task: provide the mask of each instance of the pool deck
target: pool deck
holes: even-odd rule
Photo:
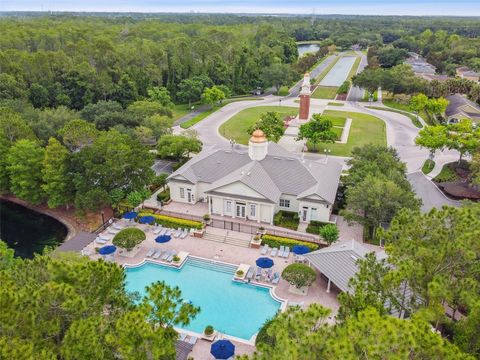
[[[145,261],[145,255],[149,249],[174,250],[178,253],[182,251],[194,256],[237,265],[248,264],[255,266],[256,259],[261,256],[260,249],[249,248],[211,241],[194,237],[190,235],[183,239],[173,237],[169,242],[161,244],[154,242],[156,236],[153,232],[153,227],[137,224],[136,226],[146,231],[146,240],[139,245],[136,254],[130,254],[126,256],[115,254],[110,259],[121,265],[138,265]],[[290,285],[281,278],[278,285],[273,288],[273,294],[278,298],[289,302],[302,303],[306,306],[312,303],[317,303],[332,310],[329,321],[333,323],[339,307],[337,296],[339,291],[333,287],[330,293],[326,292],[327,282],[319,275],[315,283],[310,286],[307,295],[296,295],[288,291]],[[211,343],[200,339],[194,347],[191,355],[196,359],[213,359],[209,353]],[[293,254],[291,253],[288,259],[273,257],[274,262],[273,271],[281,272],[288,265],[294,262]],[[251,342],[235,341],[237,355],[244,354],[251,354],[255,349]],[[89,255],[93,259],[98,259],[102,257],[94,251],[103,245],[92,242],[84,249],[84,253]],[[269,282],[261,281],[262,285],[272,286]],[[247,234],[238,233],[239,237]],[[104,231],[104,235],[112,235]],[[110,240],[107,244],[112,244]]]

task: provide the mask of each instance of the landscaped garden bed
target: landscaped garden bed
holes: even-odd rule
[[[312,250],[312,251],[317,250],[320,246],[320,244],[304,241],[293,239],[291,238],[281,237],[267,234],[262,236],[262,245],[269,245],[270,247],[274,247],[278,248],[281,246],[287,246],[291,249],[296,245],[302,245],[306,246]]]
[[[297,230],[299,223],[299,218],[298,213],[279,210],[275,215],[273,220],[274,224],[274,225],[286,228],[293,230]]]
[[[123,229],[115,235],[112,241],[114,245],[127,250],[130,251],[136,246],[146,239],[145,233],[141,230],[137,228],[127,228]]]
[[[465,161],[448,163],[443,166],[442,170],[433,180],[444,193],[448,196],[455,199],[461,199],[480,200],[480,189],[471,184],[471,175],[470,164]]]
[[[309,233],[317,235],[319,235],[320,231],[320,229],[324,226],[328,224],[328,223],[317,221],[311,220],[306,229],[306,232]]]
[[[155,219],[155,223],[159,224],[165,227],[172,228],[187,228],[200,229],[203,227],[203,223],[198,221],[188,220],[164,215],[154,214],[150,212],[144,211],[139,214],[139,218],[146,215],[152,215]]]

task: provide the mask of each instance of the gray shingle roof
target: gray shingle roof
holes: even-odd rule
[[[460,108],[466,105],[470,106],[480,112],[480,107],[473,102],[467,99],[463,96],[459,94],[455,94],[453,95],[447,96],[446,98],[449,102],[449,104],[445,112],[446,115],[449,116],[455,115],[459,113],[462,113],[469,114],[465,112]]]
[[[330,203],[334,201],[342,168],[340,164],[331,160],[327,163],[319,163],[303,160],[294,154],[289,152],[277,144],[269,142],[268,147],[268,154],[262,161],[252,161],[245,150],[226,150],[213,148],[203,152],[188,162],[172,174],[169,179],[180,179],[184,178],[193,183],[202,182],[213,185],[206,189],[210,191],[228,184],[239,181],[243,183],[272,201],[277,202],[281,194],[287,194],[295,196],[302,194],[302,199],[311,195],[318,195]]]

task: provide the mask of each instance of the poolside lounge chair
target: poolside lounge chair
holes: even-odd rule
[[[161,228],[158,234],[160,236],[164,235],[166,233],[167,229],[165,228]]]
[[[124,228],[125,227],[121,224],[116,222],[116,223],[113,224],[112,227],[117,230],[120,230]]]
[[[166,233],[164,234],[167,235],[172,235],[173,231],[172,229],[167,229]]]
[[[193,336],[192,335],[188,341],[188,343],[193,345],[196,344],[197,340],[198,340],[197,337]]]
[[[257,266],[255,278],[256,280],[260,280],[262,275],[262,268],[258,267]]]
[[[110,235],[106,235],[100,234],[99,237],[102,241],[103,240],[107,241],[111,240],[111,236]]]
[[[187,237],[189,233],[189,230],[185,228],[180,236],[181,239],[183,239]]]
[[[271,268],[267,270],[266,273],[265,279],[268,283],[269,282],[273,279],[272,275],[273,275],[272,269]]]
[[[99,237],[98,236],[95,240],[95,241],[97,244],[101,244],[102,245],[107,243],[107,240],[104,240]]]
[[[269,249],[269,245],[267,244],[263,246],[260,252],[261,256],[262,255],[268,254],[267,253]]]
[[[155,235],[158,235],[163,229],[161,225],[160,225],[156,227],[153,232]]]
[[[252,267],[250,267],[246,275],[246,279],[250,281],[251,280],[253,279],[255,272],[254,268]]]
[[[182,234],[183,230],[180,228],[179,228],[174,232],[173,237],[177,238]]]
[[[284,258],[288,258],[290,253],[290,247],[286,246],[285,249],[283,256]]]
[[[184,333],[180,333],[179,336],[179,340],[181,341],[185,341],[185,340],[187,336],[188,335]]]
[[[157,250],[152,256],[153,259],[157,259],[160,258],[160,257],[162,253],[162,251],[161,250]]]
[[[278,254],[279,257],[283,257],[284,256],[285,246],[281,245],[283,246],[280,246],[280,248]]]
[[[173,250],[170,253],[169,257],[167,258],[167,262],[171,262],[173,261],[173,257],[177,255],[177,252]]]
[[[280,280],[280,276],[279,272],[275,272],[273,276],[272,283],[273,284],[278,284],[279,280]]]
[[[270,255],[271,257],[275,257],[277,254],[278,249],[274,247],[275,248],[272,248]]]
[[[149,249],[146,254],[145,257],[152,257],[155,253],[156,252],[155,249]]]
[[[165,252],[161,258],[161,260],[166,261],[167,261],[167,260],[170,255],[170,250],[169,250],[165,251]]]

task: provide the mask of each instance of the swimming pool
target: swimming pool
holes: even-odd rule
[[[125,267],[127,282],[126,287],[129,292],[138,291],[142,296],[145,292],[145,287],[154,281],[164,281],[171,286],[177,286],[181,289],[183,299],[190,301],[196,306],[200,307],[201,311],[185,329],[202,334],[206,326],[211,325],[218,331],[225,334],[243,339],[248,340],[259,330],[265,320],[273,316],[279,310],[281,303],[272,298],[268,288],[232,281],[237,266],[212,262],[207,260],[189,257],[181,270],[149,262],[143,264],[137,267]]]

